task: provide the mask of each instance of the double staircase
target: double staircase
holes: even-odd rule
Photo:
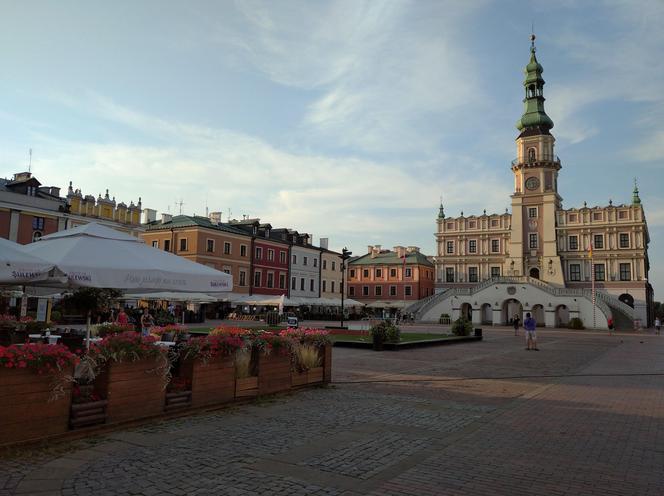
[[[579,288],[565,288],[555,287],[538,279],[527,276],[510,276],[506,277],[496,277],[488,279],[469,288],[449,288],[443,291],[416,302],[405,309],[406,312],[411,313],[415,316],[415,320],[419,320],[432,308],[445,300],[454,296],[471,296],[495,284],[530,284],[554,296],[565,297],[581,297],[592,301],[593,295],[591,289]],[[613,316],[615,327],[621,329],[632,328],[633,322],[637,317],[634,309],[615,296],[601,291],[595,291],[595,305],[607,316]]]

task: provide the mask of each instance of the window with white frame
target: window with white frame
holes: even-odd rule
[[[568,244],[569,250],[578,250],[578,236],[576,235],[570,235],[568,238]]]
[[[619,244],[620,248],[629,248],[630,246],[630,237],[629,233],[620,233],[619,236]]]
[[[247,255],[247,246],[245,245],[241,245],[240,248],[240,256],[242,257],[246,257]]]
[[[492,239],[491,242],[491,249],[492,253],[498,253],[500,250],[500,240],[498,239]]]
[[[452,241],[447,241],[446,246],[446,253],[449,254],[453,254],[454,252],[454,242]]]
[[[230,242],[224,242],[224,254],[226,255],[230,255],[232,250],[231,251],[232,246]],[[214,251],[214,245],[212,248],[212,251]]]
[[[631,264],[629,263],[620,263],[619,266],[619,273],[620,281],[630,281],[631,279]]]
[[[157,240],[153,240],[152,243],[152,247],[157,248],[159,248],[159,241]]]
[[[598,281],[605,281],[605,264],[596,263],[595,265],[594,263],[594,268],[595,280]]]
[[[532,249],[537,249],[538,247],[538,234],[536,233],[529,233],[529,248]]]
[[[390,296],[396,296],[397,294],[397,287],[393,285],[392,284],[389,288],[389,292]]]
[[[471,282],[478,282],[478,268],[476,267],[469,267],[468,270],[468,281]]]
[[[412,268],[406,268],[405,271],[405,277],[409,277],[408,278],[412,277]]]
[[[454,268],[450,267],[447,267],[446,270],[446,282],[453,283],[454,281]]]
[[[570,264],[569,267],[569,271],[570,281],[581,281],[581,268],[580,264]]]
[[[268,261],[274,261],[274,250],[272,249],[268,249],[267,253],[267,257]]]
[[[261,285],[261,273],[260,271],[256,271],[254,274],[254,287],[260,287]]]
[[[468,245],[468,252],[471,253],[477,253],[477,240],[469,240]]]
[[[206,252],[211,253],[215,252],[214,251],[214,240],[210,239],[207,239],[206,242]]]
[[[604,235],[602,234],[597,234],[593,236],[594,243],[593,246],[594,249],[603,249],[604,247]]]
[[[382,296],[382,286],[375,286],[374,291],[374,295],[377,296]]]
[[[255,252],[255,256],[257,260],[261,260],[262,258],[262,248],[260,247],[256,247]]]
[[[362,288],[362,292],[363,296],[369,296],[369,287],[367,286],[363,286]]]
[[[537,218],[538,216],[538,211],[537,207],[529,207],[528,210],[528,217],[531,218]]]
[[[274,274],[271,272],[270,271],[267,275],[267,288],[273,288],[274,286]]]
[[[412,296],[412,287],[410,286],[406,286],[404,287],[405,291],[405,296]]]

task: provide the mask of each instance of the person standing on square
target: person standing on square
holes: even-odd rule
[[[526,350],[531,350],[540,351],[537,347],[536,336],[536,328],[537,322],[528,312],[524,321],[524,329],[526,333],[527,345]]]

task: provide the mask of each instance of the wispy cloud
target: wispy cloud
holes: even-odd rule
[[[465,21],[487,2],[440,2],[424,4],[405,1],[386,1],[382,2],[353,0],[332,3],[296,2],[275,10],[270,2],[242,2],[237,4],[246,22],[240,27],[221,23],[218,28],[218,41],[243,53],[253,65],[274,81],[284,85],[312,90],[321,94],[309,105],[302,122],[302,132],[319,141],[333,140],[336,146],[376,153],[407,152],[429,153],[434,151],[443,133],[459,124],[460,115],[455,110],[482,103],[482,92],[478,91],[479,75],[463,43],[470,34],[463,27]]]
[[[50,171],[43,180],[62,185],[71,180],[86,193],[98,194],[100,188],[110,187],[118,201],[135,201],[141,196],[145,206],[164,210],[178,198],[184,198],[186,212],[204,214],[206,199],[211,210],[233,209],[234,214],[269,215],[269,222],[310,231],[333,233],[348,239],[362,239],[370,230],[377,238],[394,239],[400,236],[394,225],[402,224],[428,231],[432,230],[441,183],[431,181],[427,174],[415,172],[429,170],[429,164],[386,163],[354,158],[345,159],[283,151],[257,138],[225,130],[160,119],[126,108],[96,94],[78,104],[98,118],[120,124],[167,144],[156,146],[138,146],[121,142],[110,144],[69,142],[42,136],[42,147],[50,153],[40,159],[41,168]],[[482,198],[487,210],[502,210],[508,192],[495,187],[496,178],[483,172],[482,165],[460,156],[440,156],[440,160],[455,164],[466,163],[464,168],[443,168],[441,184],[453,184],[454,188],[444,188],[445,201],[471,213],[477,209],[477,198]],[[386,219],[383,210],[398,211],[398,219]]]

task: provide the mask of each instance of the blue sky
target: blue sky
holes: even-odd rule
[[[34,150],[33,171],[44,184],[65,187],[70,180],[85,193],[98,194],[108,188],[119,202],[143,198],[143,206],[174,212],[176,200],[183,199],[186,213],[231,209],[233,218],[245,214],[331,239],[331,246],[363,253],[368,244],[421,246],[426,253],[434,253],[435,218],[441,194],[448,215],[503,211],[509,206],[512,177],[509,166],[515,155],[516,120],[522,115],[522,70],[527,62],[531,21],[535,23],[539,59],[544,68],[546,108],[553,121],[558,153],[563,163],[559,185],[565,208],[630,202],[633,177],[637,177],[650,229],[651,278],[659,300],[664,291],[664,173],[664,65],[659,62],[664,51],[664,4],[659,1],[431,1],[174,2],[130,1],[0,2],[0,177],[26,168],[29,147]]]

